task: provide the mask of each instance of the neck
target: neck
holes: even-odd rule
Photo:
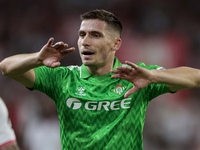
[[[106,74],[110,73],[111,69],[112,70],[114,63],[114,58],[111,62],[106,64],[102,66],[86,66],[88,71],[93,75],[101,76]]]

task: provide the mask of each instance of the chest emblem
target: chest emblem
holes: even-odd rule
[[[77,89],[78,93],[74,93],[77,95],[86,96],[85,92],[84,94],[85,88],[86,87],[78,87]]]
[[[111,91],[116,93],[120,95],[121,95],[126,88],[126,86],[122,87],[122,86],[123,85],[119,84],[117,85],[116,85],[114,89],[111,90]]]

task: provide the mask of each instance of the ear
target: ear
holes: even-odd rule
[[[121,47],[122,41],[120,38],[116,38],[114,41],[114,44],[112,48],[113,51],[116,51]]]

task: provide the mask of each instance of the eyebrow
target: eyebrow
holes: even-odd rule
[[[93,30],[95,31],[89,31],[90,34],[98,34],[103,35],[102,32],[97,31]],[[80,30],[78,33],[80,34],[81,33],[86,33],[86,31]]]
[[[78,33],[82,33],[86,31],[79,30]]]

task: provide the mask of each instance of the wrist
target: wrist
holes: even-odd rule
[[[34,53],[34,59],[36,62],[34,63],[38,66],[37,67],[45,65],[43,64],[43,60],[40,56],[40,53],[38,52],[36,53]]]
[[[150,74],[151,74],[149,79],[151,83],[158,83],[158,77],[155,75],[157,75],[157,71],[159,70],[152,69],[154,70],[150,70]]]

